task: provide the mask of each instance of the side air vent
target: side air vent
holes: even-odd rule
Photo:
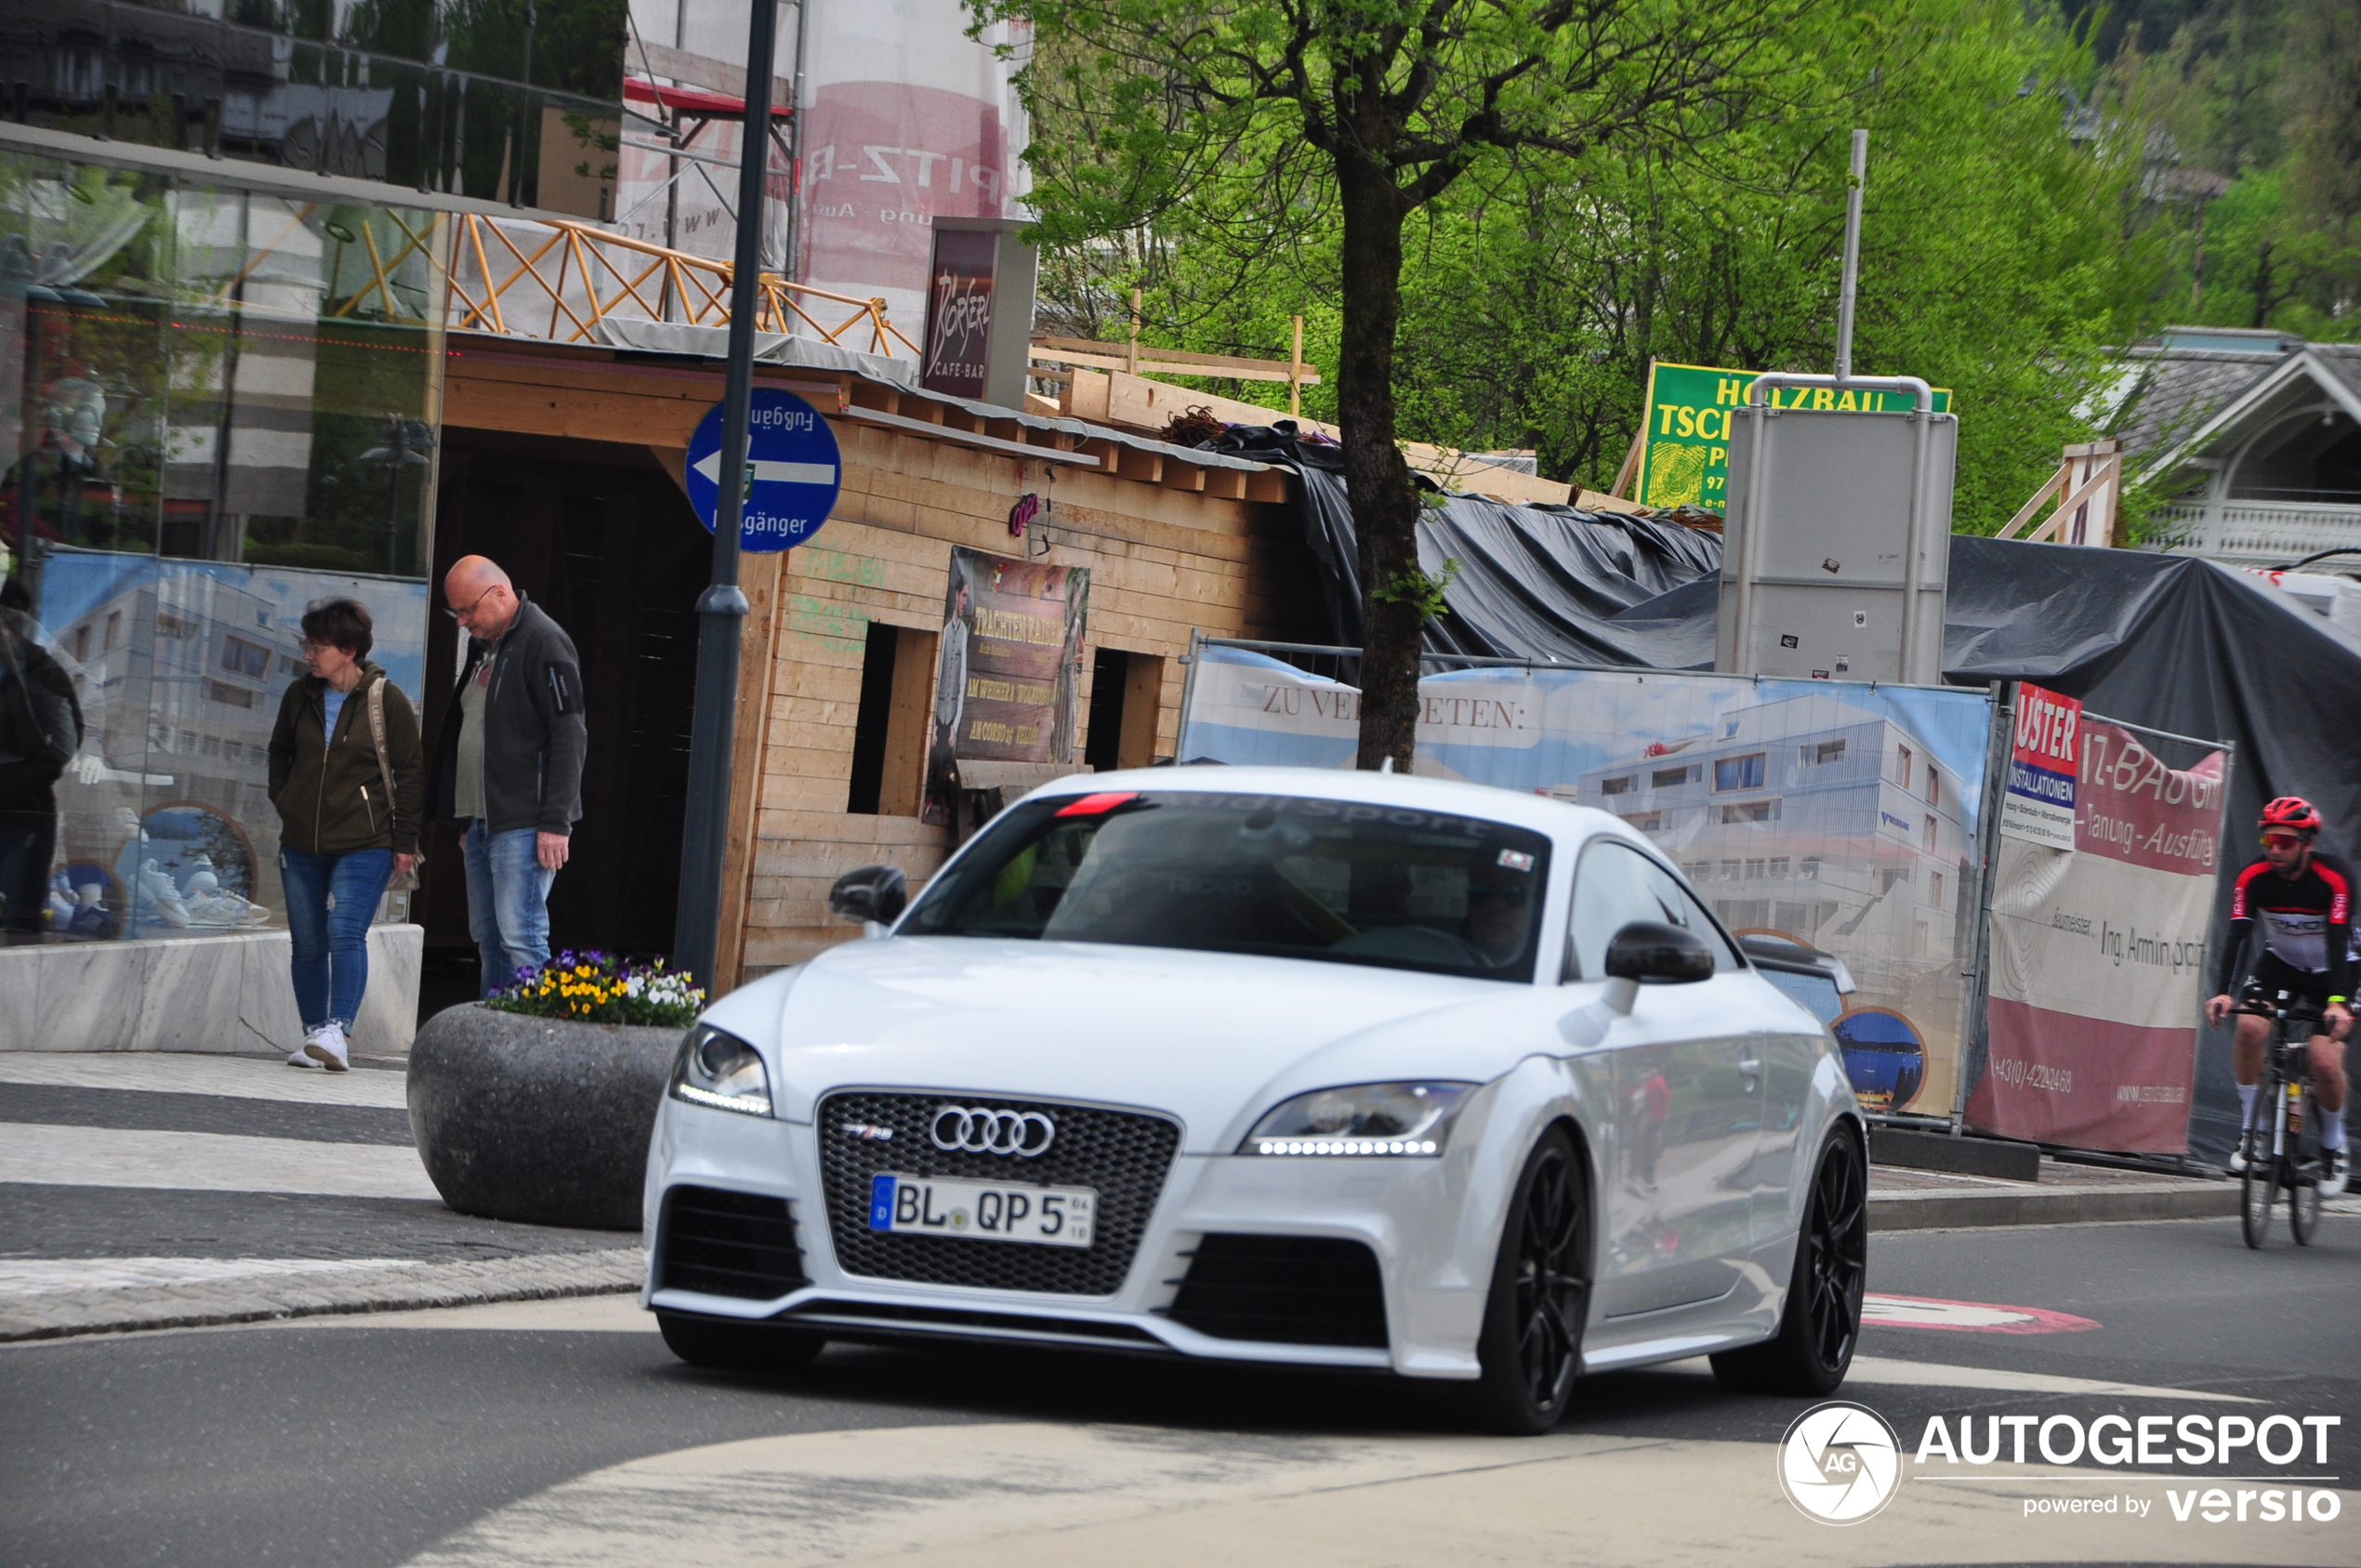
[[[679,1186],[666,1193],[655,1268],[657,1286],[746,1299],[773,1299],[808,1284],[788,1206],[785,1199],[692,1186]]]
[[[1168,1314],[1174,1321],[1209,1336],[1229,1339],[1336,1346],[1383,1347],[1388,1344],[1381,1274],[1376,1257],[1365,1244],[1345,1239],[1209,1232],[1202,1238]]]

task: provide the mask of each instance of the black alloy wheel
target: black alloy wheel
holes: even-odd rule
[[[824,1336],[808,1331],[779,1328],[764,1322],[739,1322],[659,1311],[658,1324],[666,1344],[679,1359],[695,1366],[722,1371],[774,1375],[795,1372],[811,1364],[826,1343]]]
[[[1568,1133],[1553,1127],[1537,1141],[1514,1189],[1496,1262],[1478,1347],[1482,1375],[1471,1391],[1474,1416],[1484,1428],[1509,1435],[1537,1435],[1553,1428],[1565,1410],[1581,1364],[1581,1342],[1589,1310],[1593,1247],[1588,1170]]]
[[[1840,1127],[1823,1151],[1808,1199],[1793,1272],[1776,1337],[1762,1344],[1711,1356],[1715,1375],[1724,1386],[1740,1391],[1815,1397],[1826,1396],[1841,1385],[1858,1344],[1866,1271],[1866,1173],[1861,1149],[1851,1132]]]
[[[2270,1132],[2260,1125],[2247,1128],[2243,1134],[2244,1168],[2241,1173],[2240,1215],[2242,1235],[2249,1248],[2260,1249],[2268,1232],[2271,1210],[2279,1186],[2279,1161],[2270,1149]],[[2262,1106],[2258,1103],[2258,1115],[2262,1114]],[[2269,1098],[2275,1106],[2275,1092]]]

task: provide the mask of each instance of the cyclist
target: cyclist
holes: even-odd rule
[[[2314,848],[2323,820],[2306,799],[2286,796],[2267,803],[2259,821],[2263,855],[2241,870],[2235,884],[2230,931],[2219,967],[2219,993],[2205,1005],[2208,1020],[2218,1026],[2234,1009],[2235,973],[2255,922],[2262,923],[2265,950],[2248,978],[2268,994],[2283,991],[2323,1008],[2324,1031],[2310,1039],[2311,1074],[2321,1113],[2320,1141],[2330,1161],[2326,1190],[2341,1192],[2348,1177],[2343,1119],[2346,1081],[2342,1064],[2344,1037],[2350,1027],[2353,874],[2343,862]],[[2267,1057],[2270,1024],[2263,1017],[2241,1014],[2235,1034],[2233,1066],[2242,1107],[2242,1134],[2253,1122],[2260,1077]],[[2244,1169],[2243,1139],[2231,1159],[2233,1170]]]

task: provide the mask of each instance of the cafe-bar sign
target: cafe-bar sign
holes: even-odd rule
[[[1744,405],[1760,373],[1651,362],[1641,463],[1633,498],[1649,507],[1701,506],[1717,511],[1726,508],[1727,455],[1734,410]],[[1916,406],[1910,394],[1896,391],[1813,387],[1773,387],[1765,399],[1772,407],[1834,411],[1906,412]],[[1933,389],[1933,412],[1949,412],[1951,399],[1947,389]]]

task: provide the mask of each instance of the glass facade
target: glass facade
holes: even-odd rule
[[[613,216],[627,0],[56,0],[52,5],[8,7],[0,20],[0,117],[86,135],[550,209],[602,220]]]
[[[267,749],[282,695],[301,673],[299,617],[311,601],[339,594],[362,600],[376,618],[374,658],[415,702],[421,697],[429,607],[429,525],[442,351],[431,308],[442,298],[448,220],[426,211],[308,203],[124,169],[0,152],[0,540],[7,572],[29,594],[39,639],[71,674],[86,719],[83,749],[57,787],[60,822],[44,927],[53,940],[165,937],[284,927],[276,860],[280,821],[267,796]]]

